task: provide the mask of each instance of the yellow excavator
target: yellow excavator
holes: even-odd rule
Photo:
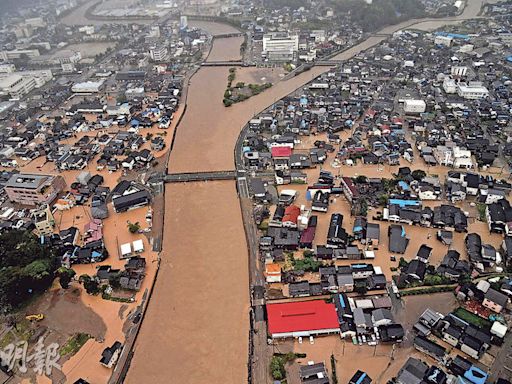
[[[40,321],[44,319],[44,314],[35,314],[31,315],[27,315],[26,317],[26,320],[33,321]]]

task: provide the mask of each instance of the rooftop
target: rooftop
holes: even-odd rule
[[[268,327],[271,334],[275,334],[313,330],[334,329],[339,328],[338,318],[336,312],[335,305],[326,302],[322,300],[316,300],[312,301],[287,303],[271,304],[267,304],[268,323]]]

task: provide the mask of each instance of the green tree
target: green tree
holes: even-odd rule
[[[378,198],[379,205],[383,206],[387,206],[389,198],[390,197],[386,194],[380,194]]]
[[[365,295],[367,292],[367,288],[366,284],[358,284],[354,287],[354,291],[360,294],[361,295]]]
[[[383,187],[386,192],[390,192],[395,188],[396,182],[395,180],[389,179],[384,179],[386,178],[382,179],[382,183]]]
[[[33,295],[44,291],[50,286],[53,280],[57,262],[53,249],[44,244],[40,243],[38,238],[32,233],[28,231],[11,230],[0,234],[0,308],[7,312],[23,303],[26,300]]]
[[[426,177],[426,172],[422,170],[414,170],[411,174],[414,179],[418,181],[420,181],[424,178]]]
[[[270,365],[270,369],[272,376],[274,380],[282,380],[284,379],[286,374],[284,366],[284,361],[282,357],[274,355],[271,360]]]
[[[121,94],[117,96],[116,102],[119,104],[123,104],[127,102],[128,101],[126,96],[123,94]]]
[[[120,283],[121,273],[117,273],[109,276],[109,284],[112,288],[117,289],[118,289],[121,287]]]
[[[59,282],[61,286],[63,289],[67,289],[74,276],[76,275],[76,272],[72,269],[64,267],[62,267],[58,269],[57,273],[59,277]]]
[[[83,285],[87,293],[91,295],[95,295],[99,293],[100,289],[99,288],[99,283],[97,279],[93,278],[86,274],[80,276],[79,280]]]
[[[133,234],[138,232],[140,229],[141,228],[139,222],[135,222],[135,223],[128,222],[127,226],[129,231],[129,232]]]

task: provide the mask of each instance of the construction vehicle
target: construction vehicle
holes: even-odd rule
[[[26,316],[26,320],[33,321],[40,321],[44,319],[44,315],[42,314],[34,314],[32,315],[28,315]]]

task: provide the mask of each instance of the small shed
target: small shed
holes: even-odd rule
[[[142,239],[138,239],[138,240],[133,241],[133,251],[137,253],[140,253],[144,251],[144,244]]]
[[[126,244],[122,244],[120,248],[121,248],[121,258],[125,258],[130,256],[132,253],[132,248],[131,243],[124,243]]]

